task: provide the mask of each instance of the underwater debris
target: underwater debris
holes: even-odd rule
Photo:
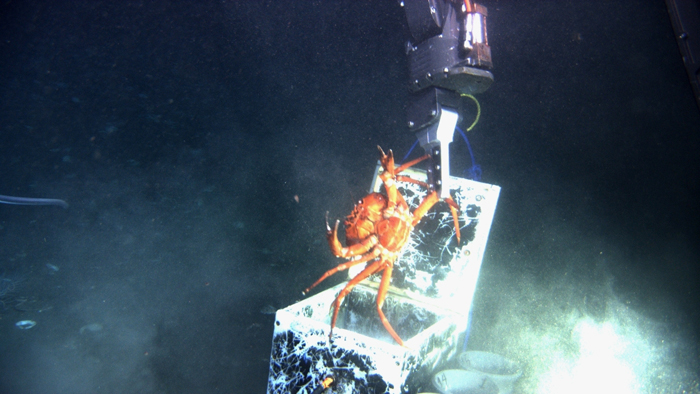
[[[102,331],[103,327],[100,323],[93,323],[82,326],[79,330],[79,331],[81,335],[87,332],[90,333],[96,333]]]
[[[18,322],[14,324],[20,329],[26,330],[29,329],[33,328],[36,324],[36,322],[32,320],[23,320]]]

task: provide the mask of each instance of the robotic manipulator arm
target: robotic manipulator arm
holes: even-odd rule
[[[491,54],[487,39],[486,24],[487,8],[468,0],[401,0],[400,3],[406,12],[411,38],[406,45],[410,74],[410,90],[407,119],[409,129],[415,133],[421,145],[430,157],[429,182],[442,199],[450,196],[449,173],[450,175],[449,150],[460,114],[461,95],[481,93],[487,90],[493,81]]]

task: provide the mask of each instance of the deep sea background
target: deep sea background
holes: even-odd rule
[[[0,275],[15,284],[0,306],[0,393],[262,393],[266,387],[274,316],[260,310],[285,307],[301,298],[300,292],[336,262],[325,243],[324,214],[343,217],[368,188],[377,158],[377,143],[403,157],[416,138],[405,127],[407,68],[404,46],[408,34],[404,13],[395,1],[5,1],[0,6],[0,194],[65,199],[70,208],[0,205]],[[468,136],[486,182],[503,187],[477,289],[470,349],[496,352],[519,362],[525,373],[515,391],[526,393],[563,392],[592,383],[589,392],[699,393],[700,271],[700,118],[663,1],[486,1],[495,84],[480,96],[482,119]],[[588,356],[600,356],[585,343],[590,333],[624,344],[620,352],[601,355],[615,360],[623,386],[610,386],[608,377],[582,370]],[[466,146],[457,138],[451,149],[455,176],[471,163]],[[14,323],[26,319],[38,322],[31,330],[19,330]]]

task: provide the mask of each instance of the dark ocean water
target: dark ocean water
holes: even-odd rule
[[[0,195],[64,199],[70,208],[0,205],[0,393],[262,393],[266,387],[274,315],[260,312],[293,304],[309,284],[336,262],[325,243],[324,213],[341,218],[367,190],[377,158],[377,143],[403,157],[416,138],[405,127],[407,64],[403,51],[407,32],[404,13],[395,1],[208,1],[4,2],[0,13]],[[663,2],[510,2],[486,1],[496,82],[481,96],[482,120],[468,136],[484,181],[503,187],[476,295],[469,348],[497,352],[520,362],[525,373],[517,389],[524,393],[563,392],[582,386],[590,392],[641,393],[699,393],[700,271],[700,158],[700,119]],[[471,165],[467,146],[457,139],[452,148],[454,175]],[[21,331],[14,324],[21,319],[37,321],[36,327]]]

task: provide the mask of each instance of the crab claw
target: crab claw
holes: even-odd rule
[[[383,168],[386,170],[388,169],[392,173],[391,175],[393,176],[394,161],[393,152],[390,148],[387,155],[380,146],[377,146],[381,154],[381,156],[380,160]]]
[[[330,233],[331,231],[331,229],[329,225],[329,221],[328,216],[329,218],[329,213],[327,210],[325,216],[325,220],[327,231],[327,233]]]
[[[330,247],[333,254],[340,257],[345,257],[344,248],[338,239],[337,235],[339,224],[339,220],[336,220],[334,228],[332,230],[327,222],[327,239]]]
[[[339,220],[336,220],[335,224],[334,229],[331,228],[328,221],[328,211],[326,214],[326,225],[327,235],[328,237],[332,237],[335,232],[336,234],[339,226]]]

